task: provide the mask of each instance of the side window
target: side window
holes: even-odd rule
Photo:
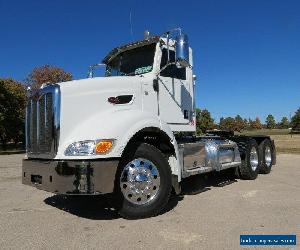
[[[186,80],[186,68],[176,68],[178,67],[174,64],[167,66],[163,71],[161,71],[160,75],[165,77],[178,78],[176,79]],[[168,57],[167,53],[167,49],[163,48],[162,51],[162,55],[160,67],[162,69],[167,63]],[[169,52],[170,62],[175,62],[175,52],[171,50]]]

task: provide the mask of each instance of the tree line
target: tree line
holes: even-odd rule
[[[52,84],[72,80],[72,74],[59,67],[47,65],[34,68],[24,81],[20,82],[11,78],[0,78],[0,141],[4,150],[5,150],[8,143],[13,143],[16,145],[20,142],[25,142],[25,114],[27,99],[26,89],[30,87],[32,91],[36,91],[43,83]],[[251,119],[242,118],[239,114],[235,117],[221,117],[219,123],[216,123],[207,109],[196,109],[196,117],[197,133],[200,134],[204,133],[208,130],[215,129],[238,131],[259,129],[266,128],[270,129],[277,128],[282,128],[282,129],[291,127],[295,130],[300,131],[300,107],[290,121],[287,117],[283,117],[279,123],[276,123],[274,116],[270,114],[267,116],[264,125],[259,118]]]
[[[14,143],[16,148],[19,142],[22,142],[24,148],[25,138],[25,122],[27,98],[26,88],[30,87],[34,92],[44,83],[50,84],[72,80],[72,74],[63,70],[62,68],[48,65],[44,65],[33,69],[24,81],[18,81],[11,78],[0,78],[0,141],[4,150],[5,150],[8,143]]]
[[[261,122],[260,118],[256,117],[255,119],[247,118],[249,119],[243,118],[239,115],[237,115],[234,117],[221,117],[217,124],[212,117],[210,112],[206,109],[196,109],[196,118],[197,134],[202,134],[209,130],[217,129],[241,132],[247,130],[272,129],[286,129],[291,128],[296,131],[300,131],[300,107],[291,119],[291,122],[285,115],[278,123],[272,114],[269,114],[265,119],[264,123]]]

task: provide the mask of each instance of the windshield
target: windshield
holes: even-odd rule
[[[132,49],[121,53],[117,56],[110,62],[107,65],[106,69],[105,76],[109,76],[138,75],[150,72],[152,71],[153,67],[154,56],[156,44],[154,43],[152,44]]]

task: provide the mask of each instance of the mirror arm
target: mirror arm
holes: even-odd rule
[[[158,73],[156,74],[157,78],[161,72],[169,66],[177,63],[175,62],[170,62],[168,63],[160,69]]]
[[[88,74],[88,78],[93,78],[94,74],[94,69],[97,67],[106,66],[106,64],[100,63],[92,65],[89,66]]]
[[[89,68],[88,74],[88,78],[93,78],[94,76],[94,69],[98,67],[105,66],[107,65],[104,63],[98,63],[96,64],[90,65]]]
[[[88,74],[88,78],[93,78],[93,67],[91,66],[89,66]]]
[[[170,59],[169,46],[169,34],[171,33],[167,32],[167,65],[169,63]]]

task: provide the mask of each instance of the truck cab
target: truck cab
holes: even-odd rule
[[[22,166],[22,183],[54,193],[70,195],[93,195],[113,193],[119,202],[118,211],[125,218],[139,218],[157,215],[166,205],[172,190],[179,194],[181,180],[192,175],[224,170],[230,168],[244,179],[255,179],[259,171],[269,172],[276,160],[274,143],[267,136],[259,139],[212,131],[203,137],[196,136],[195,87],[195,77],[193,73],[193,54],[186,35],[179,29],[174,29],[159,36],[147,37],[143,40],[121,46],[113,49],[103,60],[101,66],[105,66],[105,76],[94,78],[91,70],[89,78],[49,85],[45,84],[36,93],[30,93],[26,113],[26,145],[27,153]]]

